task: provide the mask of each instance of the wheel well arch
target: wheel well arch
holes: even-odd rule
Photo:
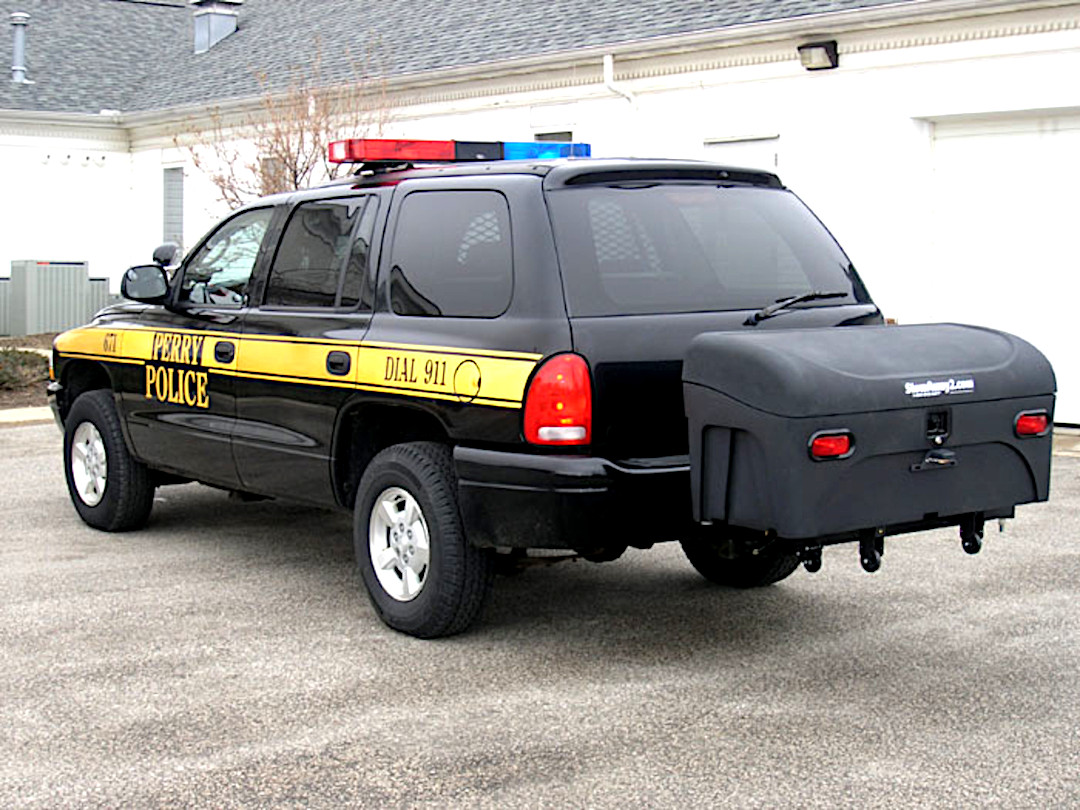
[[[61,374],[62,389],[58,401],[61,419],[66,419],[68,412],[78,396],[88,391],[102,389],[113,389],[112,379],[105,367],[98,362],[87,360],[74,360],[67,363]]]
[[[446,443],[450,441],[449,431],[439,418],[424,408],[409,404],[394,404],[383,402],[359,402],[342,410],[335,433],[332,471],[335,493],[340,504],[351,509],[354,503],[359,482],[370,461],[382,450],[392,445],[414,441],[434,441]]]

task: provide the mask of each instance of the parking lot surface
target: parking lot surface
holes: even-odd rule
[[[1022,508],[1002,535],[993,527],[982,555],[967,557],[951,530],[889,540],[881,572],[865,575],[851,545],[826,549],[823,569],[753,593],[721,590],[700,579],[675,546],[630,552],[614,564],[566,563],[498,580],[489,608],[471,634],[437,642],[422,642],[384,629],[368,605],[353,564],[349,516],[269,502],[242,503],[198,484],[161,489],[149,529],[126,535],[102,535],[79,522],[64,490],[58,433],[53,425],[0,428],[0,807],[124,806],[595,807],[1077,806],[1080,792],[1080,457],[1056,457],[1051,502]]]

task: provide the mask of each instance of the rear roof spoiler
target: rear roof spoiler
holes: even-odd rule
[[[721,184],[750,185],[777,188],[784,187],[778,176],[767,171],[725,166],[704,162],[651,160],[629,161],[570,161],[553,167],[545,179],[545,188],[630,182],[696,181]]]

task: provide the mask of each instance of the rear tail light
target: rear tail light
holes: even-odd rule
[[[1016,435],[1020,437],[1033,437],[1045,435],[1050,427],[1048,413],[1044,410],[1039,411],[1023,412],[1017,415],[1014,425]]]
[[[854,451],[854,439],[851,433],[847,431],[829,431],[816,434],[810,438],[809,449],[811,457],[815,460],[825,460],[845,458],[851,455]]]
[[[591,440],[591,380],[587,362],[579,355],[567,353],[553,356],[542,364],[535,373],[529,387],[525,402],[524,427],[526,440],[533,444],[548,445],[588,445]]]

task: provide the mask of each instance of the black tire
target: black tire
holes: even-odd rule
[[[786,578],[799,567],[799,559],[795,553],[774,545],[760,550],[758,554],[741,556],[733,559],[720,555],[717,543],[698,539],[681,543],[685,555],[697,571],[711,582],[728,587],[744,589],[770,585]]]
[[[367,468],[358,487],[354,517],[354,544],[357,563],[372,605],[384,624],[399,632],[426,639],[448,636],[465,631],[479,615],[491,590],[496,566],[493,551],[472,547],[465,537],[457,502],[457,486],[450,447],[433,442],[416,442],[391,446],[376,455]],[[413,550],[411,539],[395,551],[394,526],[405,526],[404,518],[397,524],[372,514],[385,502],[404,510],[414,505],[419,510],[428,543],[426,564],[421,573],[412,572],[419,584],[414,595],[410,595],[409,563],[404,556]],[[372,556],[372,544],[382,547],[383,565],[379,574]],[[386,587],[397,590],[399,582],[403,591],[395,597]]]
[[[70,497],[77,512],[84,522],[97,529],[110,532],[126,531],[140,528],[147,523],[153,503],[154,487],[148,468],[131,456],[125,443],[112,392],[108,390],[94,390],[82,394],[74,402],[65,420],[64,443],[64,470]],[[86,436],[90,428],[79,429],[85,425],[91,426],[100,438],[104,454],[104,486],[81,494],[76,483],[76,466],[81,464],[84,475],[88,467],[72,453],[76,435]]]

